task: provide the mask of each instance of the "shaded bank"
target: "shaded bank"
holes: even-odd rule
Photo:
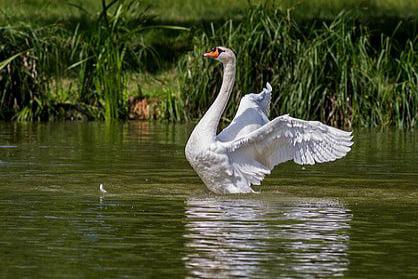
[[[409,127],[415,125],[418,114],[417,106],[418,98],[418,53],[417,38],[400,40],[370,29],[349,13],[340,13],[332,22],[311,22],[308,26],[296,22],[287,14],[283,14],[279,10],[271,11],[259,7],[254,9],[239,23],[229,21],[221,27],[215,27],[194,37],[195,50],[182,60],[179,68],[182,69],[182,92],[190,118],[199,117],[216,97],[223,68],[210,61],[203,60],[199,56],[208,46],[219,45],[228,45],[236,51],[238,58],[236,86],[232,94],[232,101],[225,115],[227,119],[232,119],[242,95],[251,92],[261,91],[266,82],[271,82],[273,87],[272,110],[273,116],[288,112],[296,117],[319,120],[340,127],[363,126],[388,126]]]
[[[71,31],[59,23],[40,27],[20,23],[15,26],[6,26],[0,29],[0,36],[3,46],[0,50],[0,89],[1,93],[0,104],[0,119],[25,121],[31,120],[78,119],[126,119],[128,114],[128,94],[141,95],[140,87],[130,87],[129,81],[132,71],[143,71],[145,63],[154,64],[158,62],[152,49],[144,43],[143,33],[152,28],[173,29],[183,31],[188,29],[174,26],[153,26],[145,25],[148,19],[145,8],[134,1],[112,1],[108,3],[103,0],[102,10],[91,21],[88,29],[81,21]]]
[[[133,113],[127,109],[129,105],[134,108],[139,106],[128,102],[129,97],[134,100],[152,99],[152,108],[141,109],[153,118],[180,121],[194,119],[202,115],[217,93],[221,71],[220,65],[202,60],[200,53],[213,45],[228,45],[238,53],[238,76],[233,98],[226,115],[227,120],[231,118],[242,94],[260,90],[266,81],[271,81],[275,92],[272,111],[274,115],[286,112],[298,117],[320,120],[336,126],[414,126],[417,118],[417,55],[416,19],[387,18],[363,18],[353,12],[343,13],[332,19],[319,19],[305,18],[270,7],[256,6],[230,21],[222,19],[182,23],[185,27],[193,26],[191,32],[184,32],[184,28],[176,28],[176,22],[168,22],[149,17],[148,11],[141,6],[119,1],[93,20],[85,17],[77,25],[74,18],[71,24],[52,24],[37,28],[29,25],[1,28],[0,33],[4,47],[0,51],[1,71],[0,119],[11,120],[94,119],[114,118],[125,119]],[[142,78],[144,74],[158,77],[157,82]],[[151,29],[155,24],[166,29]]]

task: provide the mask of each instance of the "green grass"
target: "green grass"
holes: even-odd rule
[[[91,119],[114,119],[125,118],[127,114],[126,95],[128,69],[134,68],[138,69],[147,52],[147,47],[143,44],[140,33],[147,28],[142,24],[145,20],[144,9],[133,1],[115,1],[111,8],[104,0],[101,12],[97,14],[90,24],[89,29],[82,30],[79,24],[72,30],[68,30],[57,24],[38,27],[20,23],[13,27],[5,27],[0,30],[0,36],[4,45],[0,52],[0,59],[4,61],[1,74],[4,78],[0,82],[2,93],[0,103],[1,118],[6,119],[29,120],[44,120],[52,118],[60,114],[57,108],[81,106],[79,110]],[[61,81],[69,81],[66,85],[70,84],[67,95],[72,96],[73,100],[63,97],[64,86]],[[64,103],[57,103],[58,99],[64,99]],[[74,84],[74,90],[70,89]]]
[[[15,118],[19,120],[32,120],[34,115],[39,119],[48,112],[43,108],[47,107],[51,107],[48,86],[49,77],[45,75],[47,67],[53,63],[54,52],[51,48],[57,43],[53,36],[49,36],[49,42],[43,36],[46,30],[40,29],[5,27],[0,29],[0,40],[2,44],[0,51],[0,56],[3,61],[0,73],[1,78],[0,81],[0,117],[4,119]],[[50,51],[50,55],[46,55],[45,50]]]
[[[342,9],[354,11],[356,15],[367,17],[393,16],[402,18],[418,16],[418,3],[414,0],[357,0],[337,1],[323,0],[303,1],[283,0],[279,1],[247,0],[179,0],[175,1],[169,0],[144,0],[139,2],[145,6],[149,6],[151,14],[161,21],[176,22],[188,22],[211,21],[228,17],[238,18],[243,16],[251,5],[267,3],[283,10],[292,9],[298,17],[307,18],[317,17],[324,18],[330,18],[336,16]],[[70,21],[85,16],[85,11],[94,16],[101,7],[101,1],[93,0],[17,0],[12,3],[7,0],[0,0],[1,17],[2,21],[9,19],[31,22],[46,23]]]
[[[117,15],[118,4],[129,5],[129,0],[120,0],[107,13],[109,24],[101,18],[102,2],[95,0],[19,0],[10,5],[10,1],[0,0],[0,34],[2,45],[0,49],[0,62],[22,52],[0,70],[0,118],[24,120],[71,119],[109,119],[126,117],[128,96],[142,96],[161,99],[160,117],[176,121],[196,118],[204,112],[214,97],[220,76],[220,67],[201,59],[200,52],[215,45],[222,44],[234,48],[239,54],[240,71],[234,99],[228,111],[227,118],[231,117],[241,94],[260,89],[265,81],[272,80],[280,95],[276,96],[273,113],[292,112],[295,116],[318,119],[339,126],[357,125],[362,126],[384,125],[413,126],[416,118],[416,57],[418,5],[415,0],[347,1],[299,1],[225,0],[133,1],[141,5],[124,10],[123,14]],[[171,25],[187,27],[190,31],[153,27]],[[260,13],[254,16],[254,4],[266,3]],[[351,11],[338,16],[342,9]]]
[[[224,25],[209,32],[203,32],[194,39],[195,50],[183,59],[178,67],[182,75],[182,92],[189,118],[199,118],[210,105],[216,96],[220,85],[222,67],[217,63],[202,59],[200,54],[209,46],[226,45],[235,50],[238,56],[236,85],[232,94],[231,101],[225,115],[226,119],[232,119],[243,94],[251,92],[261,91],[266,82],[271,82],[274,89],[272,100],[272,112],[273,116],[285,113],[304,119],[318,120],[338,127],[367,126],[389,126],[408,127],[415,126],[418,115],[418,38],[413,38],[400,45],[389,36],[381,35],[378,42],[372,43],[373,37],[367,27],[357,23],[351,13],[341,13],[331,23],[320,26],[303,27],[279,10],[270,10],[259,7],[250,11],[242,22],[236,23],[229,21]]]

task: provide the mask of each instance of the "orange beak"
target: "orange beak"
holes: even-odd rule
[[[219,52],[217,48],[213,51],[210,51],[203,54],[204,57],[212,58],[214,59],[218,58],[219,54]]]

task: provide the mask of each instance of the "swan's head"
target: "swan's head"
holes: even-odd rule
[[[235,55],[233,51],[225,47],[214,47],[209,51],[203,54],[203,56],[217,60],[223,63],[226,63],[235,61]]]

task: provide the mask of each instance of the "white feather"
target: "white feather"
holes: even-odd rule
[[[100,184],[99,188],[100,192],[105,193],[106,193],[108,192],[104,189],[104,185],[102,184]]]

